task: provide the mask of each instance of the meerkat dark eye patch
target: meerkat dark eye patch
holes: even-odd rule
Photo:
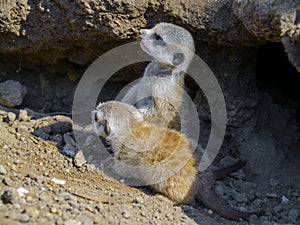
[[[182,63],[184,61],[185,57],[183,53],[175,53],[173,57],[173,65],[178,65]]]
[[[151,35],[151,39],[153,40],[154,44],[164,46],[165,44],[165,43],[162,37],[159,35],[155,33]]]
[[[109,125],[106,120],[102,120],[97,122],[98,123],[98,127],[100,132],[100,135],[103,137],[107,137],[110,133],[110,129]]]

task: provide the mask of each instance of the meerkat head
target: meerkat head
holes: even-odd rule
[[[119,132],[127,129],[137,123],[143,121],[143,116],[134,106],[130,105],[120,102],[112,101],[108,101],[110,102],[100,103],[96,108],[96,110],[92,111],[91,115],[92,117],[92,122],[94,129],[95,133],[99,136],[106,138]]]
[[[186,70],[192,59],[195,51],[194,42],[192,35],[185,29],[176,25],[168,23],[159,23],[151,29],[143,29],[140,31],[142,38],[140,44],[142,49],[157,60],[163,63],[176,67],[180,70]]]

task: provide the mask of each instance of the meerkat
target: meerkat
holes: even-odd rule
[[[262,212],[247,213],[239,211],[229,206],[224,199],[216,194],[214,188],[215,180],[223,177],[240,168],[241,165],[235,165],[222,171],[216,175],[210,172],[199,172],[197,169],[197,160],[193,153],[190,142],[186,136],[173,129],[164,128],[146,121],[143,115],[138,109],[131,105],[120,102],[111,101],[104,103],[100,103],[92,113],[92,121],[95,133],[99,136],[106,138],[111,144],[114,156],[120,164],[115,167],[117,171],[125,177],[133,177],[136,179],[142,179],[144,184],[148,184],[152,189],[166,196],[177,203],[195,205],[200,201],[203,205],[224,217],[235,220],[244,219],[248,219],[250,215],[254,214],[261,215]],[[127,167],[122,164],[128,165]]]
[[[195,49],[192,35],[185,29],[179,26],[169,23],[159,23],[151,29],[143,29],[140,31],[142,39],[140,43],[141,49],[154,58],[153,62],[150,62],[146,68],[143,76],[139,82],[129,89],[121,101],[125,103],[133,105],[143,113],[145,119],[147,120],[165,127],[170,127],[178,130],[180,108],[183,100],[184,84],[185,71],[186,71],[193,58]]]

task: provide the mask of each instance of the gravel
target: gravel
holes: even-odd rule
[[[37,130],[45,131],[41,125],[41,121],[31,116],[8,120],[8,113],[0,112],[0,119],[0,181],[0,215],[1,225],[24,224],[90,225],[95,224],[194,224],[227,225],[300,224],[299,207],[299,191],[290,187],[285,187],[274,179],[270,179],[270,189],[266,193],[259,189],[259,185],[249,181],[247,169],[242,169],[232,176],[216,182],[215,190],[220,195],[233,207],[243,211],[251,211],[266,210],[266,215],[258,218],[254,215],[250,218],[250,222],[242,221],[237,222],[228,220],[219,216],[211,210],[200,206],[178,206],[164,196],[152,192],[147,188],[133,188],[120,183],[109,177],[93,164],[88,163],[72,138],[72,133],[43,132],[48,135],[46,140],[43,140],[42,135],[37,135]],[[239,160],[227,155],[221,162],[224,167]],[[54,120],[49,115],[49,121],[43,117],[43,124],[54,124]],[[29,129],[16,129],[25,125]],[[55,125],[57,131],[59,126]]]

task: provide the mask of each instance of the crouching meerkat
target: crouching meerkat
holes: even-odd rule
[[[183,101],[184,81],[185,72],[193,58],[195,49],[192,35],[185,29],[179,26],[169,23],[159,23],[151,29],[143,29],[140,31],[142,39],[140,43],[141,49],[154,58],[152,62],[150,62],[146,68],[142,78],[139,82],[130,88],[121,101],[128,104],[133,105],[143,113],[145,119],[161,126],[174,128],[178,130],[180,107]]]
[[[224,199],[217,195],[214,188],[215,180],[223,177],[240,168],[243,165],[234,165],[226,169],[215,172],[199,172],[197,169],[197,160],[193,153],[190,142],[186,137],[175,130],[161,127],[151,123],[147,122],[141,112],[132,105],[114,101],[104,103],[100,103],[92,113],[92,121],[95,133],[99,136],[106,138],[111,144],[114,156],[118,162],[128,165],[128,168],[123,166],[116,166],[116,170],[125,177],[132,177],[143,180],[143,183],[148,185],[154,190],[166,196],[177,203],[195,205],[200,202],[220,215],[227,218],[236,220],[240,219],[248,219],[250,215],[255,214],[261,215],[263,212],[256,212],[250,213],[238,211],[227,204]]]

